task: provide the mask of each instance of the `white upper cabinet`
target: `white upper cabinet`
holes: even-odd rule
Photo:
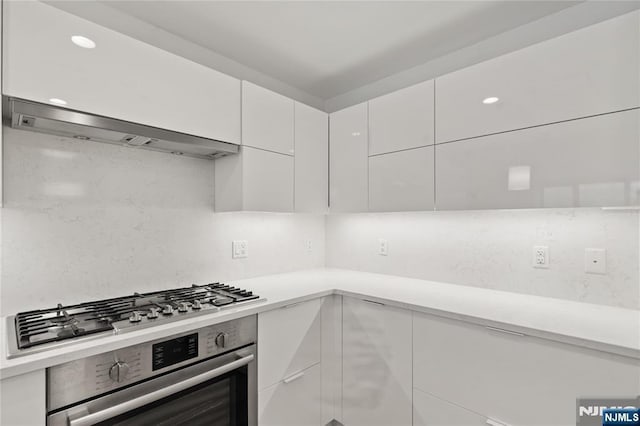
[[[640,12],[636,11],[499,57],[443,76],[436,79],[436,142],[450,141],[631,108],[640,106]],[[484,105],[484,99],[497,96],[498,102]]]
[[[425,82],[393,92],[389,94],[368,101],[369,129],[369,155],[374,155],[430,145],[434,144],[434,84],[433,79]]]
[[[625,206],[640,204],[640,110],[636,109],[488,136],[475,139],[436,145],[436,206],[438,210],[513,208]]]
[[[369,211],[408,211],[433,210],[434,204],[434,146],[424,147],[369,157]]]
[[[295,212],[323,213],[327,212],[328,198],[328,114],[300,103],[295,102]]]
[[[215,161],[215,210],[219,212],[228,211],[292,212],[294,203],[294,160],[293,156],[242,146],[239,154],[222,157]]]
[[[412,422],[412,315],[410,311],[386,306],[372,302],[344,297],[343,302],[343,416],[341,423],[351,426],[410,426]]]
[[[242,144],[248,146],[290,155],[294,155],[294,101],[291,99],[251,83],[243,80],[242,85]]]
[[[367,104],[362,103],[330,114],[330,208],[332,212],[366,212],[368,208],[368,127]]]
[[[68,108],[204,137],[240,144],[240,81],[206,67],[60,10],[43,2],[29,1],[4,1],[3,94],[48,104],[53,97],[64,100]],[[95,49],[83,48],[72,43],[71,36],[84,36],[95,42]]]

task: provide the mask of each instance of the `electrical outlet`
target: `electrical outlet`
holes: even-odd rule
[[[388,243],[386,239],[379,239],[378,242],[379,243],[378,254],[383,256],[387,256],[388,254]]]
[[[245,240],[234,240],[232,243],[232,258],[247,258],[248,256],[248,242]]]
[[[595,274],[606,274],[606,250],[604,249],[587,248],[585,251],[585,272]]]
[[[547,246],[534,246],[533,251],[532,266],[536,268],[549,268],[549,250]]]
[[[312,241],[311,239],[307,239],[306,241],[305,239],[305,247],[307,252],[312,252],[313,250],[313,246]]]

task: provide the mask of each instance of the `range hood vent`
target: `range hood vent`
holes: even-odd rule
[[[79,139],[170,153],[174,154],[206,159],[213,159],[227,155],[239,153],[239,145],[143,125],[68,109],[53,105],[38,103],[10,97],[3,97],[4,109],[6,122],[13,128]]]

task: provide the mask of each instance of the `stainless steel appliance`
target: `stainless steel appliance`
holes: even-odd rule
[[[59,305],[55,308],[18,313],[17,315],[8,317],[8,358],[40,352],[81,339],[97,338],[106,334],[117,334],[178,320],[193,316],[210,313],[244,304],[266,300],[249,291],[220,283],[207,284],[140,294],[67,306]]]
[[[3,100],[3,110],[6,124],[17,129],[26,130],[91,141],[121,145],[211,160],[222,156],[235,154],[239,153],[239,146],[235,144],[153,127],[107,117],[101,116],[48,104],[39,103],[5,96]]]
[[[47,424],[51,426],[123,425],[152,426],[162,425],[257,426],[257,392],[256,361],[257,317],[254,315],[231,321],[62,364],[47,369]]]

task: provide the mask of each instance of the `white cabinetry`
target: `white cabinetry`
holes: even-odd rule
[[[420,148],[373,156],[369,157],[369,211],[399,211],[432,210],[434,206],[434,146]]]
[[[258,426],[323,426],[321,411],[321,364],[316,364],[265,389],[260,391],[258,397]]]
[[[436,145],[436,206],[438,210],[457,209],[568,207],[614,206],[637,205],[640,201],[640,162],[640,110],[625,111],[462,141]]]
[[[294,155],[294,100],[246,81],[242,81],[242,144],[248,146],[290,155]]]
[[[486,418],[459,406],[435,397],[418,389],[414,388],[413,395],[413,404],[414,408],[413,415],[413,426],[487,426]]]
[[[38,1],[4,1],[3,94],[49,104],[50,98],[58,98],[67,102],[66,107],[96,114],[234,143],[240,143],[240,81],[236,79],[93,23]],[[80,48],[70,41],[73,35],[83,35],[97,43],[94,49]]]
[[[293,211],[294,197],[294,156],[267,151],[246,146],[242,146],[239,154],[220,158],[215,161],[215,211],[258,211],[289,212]]]
[[[303,212],[322,213],[326,212],[328,203],[328,114],[300,103],[295,102],[295,212]]]
[[[321,332],[323,299],[315,299],[275,310],[258,314],[258,385],[259,391],[258,400],[259,426],[278,425],[309,425],[320,426],[322,421]]]
[[[640,360],[506,332],[492,330],[483,326],[415,313],[413,327],[414,373],[413,386],[421,391],[491,419],[514,425],[575,425],[576,399],[582,397],[615,398],[638,395],[640,391]],[[424,424],[430,424],[427,411],[421,410]],[[531,407],[545,407],[539,411]]]
[[[640,106],[640,12],[636,11],[517,51],[443,76],[436,79],[436,142],[455,140],[631,108]],[[484,105],[483,100],[489,97],[499,97],[499,102]]]
[[[368,210],[368,134],[367,103],[362,103],[330,114],[330,208],[332,212],[364,212]]]
[[[434,84],[433,79],[413,86],[399,90],[383,96],[370,100],[368,104],[369,112],[369,155],[375,155],[431,145],[434,143]]]
[[[46,393],[45,370],[38,370],[25,374],[0,380],[0,424],[9,426],[29,426],[44,425],[46,422]]]
[[[412,387],[411,312],[366,301],[344,297],[343,305],[343,424],[350,426],[407,426],[412,424]]]

